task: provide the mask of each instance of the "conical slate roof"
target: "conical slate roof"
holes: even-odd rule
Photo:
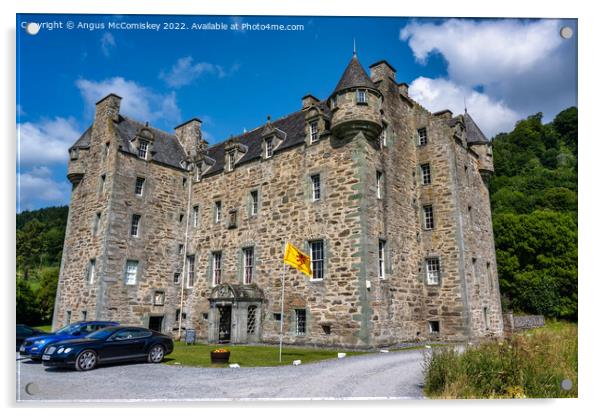
[[[489,141],[485,135],[481,130],[476,123],[468,113],[469,112],[464,112],[464,123],[466,131],[466,135],[467,143],[477,144],[480,143],[488,143]]]
[[[375,89],[377,89],[359,62],[355,53],[354,53],[353,57],[346,68],[333,93],[335,93],[350,88],[354,88],[361,87]]]

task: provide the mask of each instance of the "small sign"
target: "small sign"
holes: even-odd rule
[[[192,329],[188,330],[186,330],[185,335],[185,343],[188,344],[194,344],[196,340],[196,330]]]

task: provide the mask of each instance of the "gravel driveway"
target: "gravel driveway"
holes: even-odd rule
[[[325,399],[356,398],[423,398],[420,386],[423,381],[422,366],[424,350],[410,350],[397,352],[369,354],[294,366],[242,368],[201,368],[148,364],[131,364],[100,367],[90,372],[79,372],[61,369],[49,369],[28,360],[17,361],[17,401],[48,400],[72,401],[151,400],[211,400],[276,398],[281,399],[296,399],[319,398]]]

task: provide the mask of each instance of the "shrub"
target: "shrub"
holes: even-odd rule
[[[429,397],[446,398],[536,398],[577,397],[577,326],[573,324],[552,324],[540,329],[513,335],[510,339],[497,341],[488,341],[476,346],[468,346],[463,349],[448,347],[434,349],[431,354],[426,356],[424,367],[425,371],[425,392]],[[561,384],[564,379],[572,380],[573,385],[570,390],[562,389]]]

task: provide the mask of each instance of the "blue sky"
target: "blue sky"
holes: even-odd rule
[[[355,38],[360,62],[366,67],[384,58],[397,69],[397,81],[409,83],[411,96],[433,112],[447,107],[455,113],[462,112],[465,100],[470,112],[488,136],[511,129],[518,119],[540,111],[548,121],[559,111],[577,103],[576,46],[577,28],[575,20],[494,20],[331,17],[270,17],[101,15],[17,15],[17,122],[19,146],[18,163],[18,211],[68,203],[70,186],[66,179],[67,149],[93,121],[94,102],[111,91],[123,96],[122,113],[168,131],[183,121],[197,116],[203,120],[203,133],[211,144],[264,123],[268,114],[275,119],[299,109],[302,96],[309,93],[323,99],[330,94],[351,57]],[[223,23],[229,30],[143,30],[109,29],[110,23],[184,23],[189,29],[193,23]],[[241,30],[243,23],[302,25],[302,30],[277,31]],[[60,22],[63,27],[50,30],[44,24],[36,36],[28,35],[22,27],[23,22]],[[569,41],[559,37],[559,31],[562,26],[572,26],[575,35]],[[67,21],[87,23],[97,29],[67,29]]]

